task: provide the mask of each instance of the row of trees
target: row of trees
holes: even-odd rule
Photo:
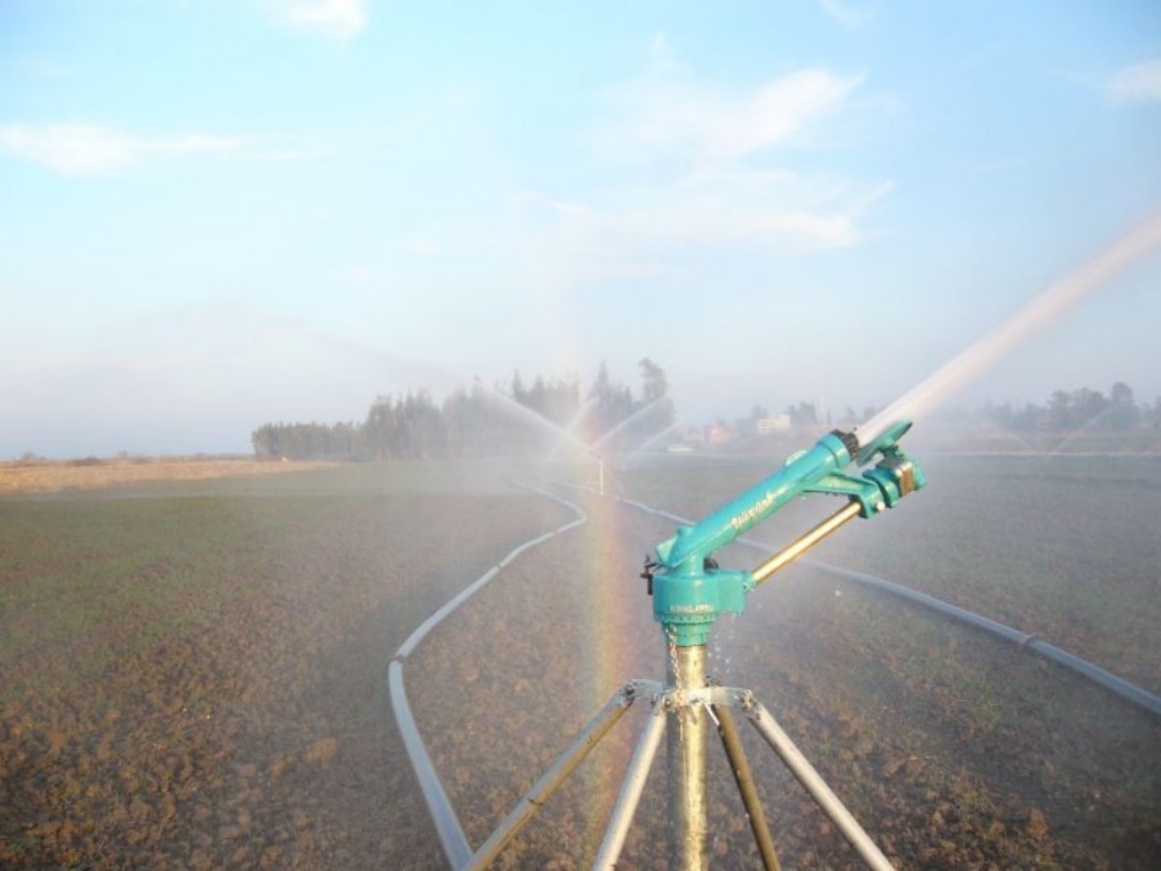
[[[603,362],[591,388],[583,398],[577,375],[548,380],[538,376],[529,386],[517,370],[509,384],[489,388],[479,382],[451,394],[438,404],[426,391],[376,398],[362,423],[265,423],[250,436],[257,457],[372,459],[454,457],[543,452],[560,442],[598,446],[603,450],[627,447],[671,426],[675,415],[662,368],[647,357],[639,362],[642,384],[639,396],[612,378]]]
[[[973,420],[983,420],[1012,432],[1075,432],[1079,430],[1110,433],[1127,433],[1143,428],[1161,429],[1161,396],[1151,404],[1137,402],[1131,387],[1123,382],[1116,382],[1107,396],[1099,390],[1083,387],[1073,391],[1055,390],[1045,404],[1027,403],[1022,406],[1005,403],[988,402],[975,413],[965,409],[944,412],[944,419],[968,424]],[[836,425],[843,427],[853,426],[871,418],[878,410],[867,406],[860,414],[850,407],[834,418],[824,404],[799,401],[785,407],[787,423],[792,426]],[[748,417],[736,420],[733,428],[742,433],[755,433],[759,421],[770,416],[766,406],[755,404]]]
[[[1028,403],[1020,409],[1008,403],[997,405],[989,402],[981,411],[983,417],[1005,429],[1020,432],[1067,432],[1079,430],[1129,432],[1144,426],[1161,427],[1161,396],[1151,406],[1137,404],[1132,390],[1125,382],[1116,382],[1107,397],[1100,391],[1084,387],[1070,392],[1062,390],[1054,391],[1045,405]]]

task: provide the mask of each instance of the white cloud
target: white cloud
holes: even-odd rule
[[[652,61],[643,75],[610,91],[607,97],[616,117],[592,138],[598,155],[611,163],[661,165],[682,173],[714,171],[747,158],[758,157],[778,145],[807,145],[808,131],[822,120],[841,111],[866,78],[862,75],[842,76],[820,67],[797,70],[741,94],[699,84],[674,61],[663,37],[654,41]]]
[[[29,125],[0,125],[0,148],[20,157],[43,165],[63,175],[81,177],[92,177],[106,175],[127,169],[153,155],[184,155],[231,152],[244,147],[247,142],[245,138],[195,134],[166,138],[143,138],[98,125],[83,124]]]
[[[785,165],[824,144],[827,154],[841,160],[843,148],[858,145],[849,117],[866,76],[813,67],[796,70],[746,88],[727,88],[707,83],[677,62],[664,35],[653,40],[649,62],[641,74],[605,93],[605,117],[587,139],[595,154],[598,182],[589,194],[565,199],[534,195],[525,198],[535,283],[549,286],[672,275],[689,267],[695,251],[748,252],[783,255],[852,247],[866,241],[863,220],[873,205],[892,190],[891,182],[880,179],[868,182],[844,176],[838,164],[810,174]],[[827,134],[832,122],[843,123],[844,137]]]
[[[600,209],[573,202],[540,201],[534,204],[545,209],[536,223],[553,228],[546,250],[565,264],[572,263],[574,271],[587,277],[642,277],[664,275],[676,270],[665,262],[679,259],[681,253],[697,248],[746,249],[781,255],[853,247],[867,238],[858,222],[873,205],[893,189],[889,182],[867,190],[843,187],[816,191],[753,192],[742,187],[716,186],[664,200],[639,192]]]
[[[283,4],[286,17],[295,27],[327,37],[344,40],[351,39],[359,36],[365,28],[367,20],[366,0],[294,0]]]
[[[1106,86],[1106,92],[1110,99],[1119,102],[1146,102],[1161,101],[1161,58],[1124,67],[1117,71],[1109,80]]]
[[[842,27],[849,30],[853,30],[859,28],[872,18],[874,12],[871,8],[853,6],[836,0],[820,0],[820,5],[826,15]]]

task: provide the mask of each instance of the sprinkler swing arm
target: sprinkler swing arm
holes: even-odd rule
[[[910,427],[910,422],[900,422],[866,445],[860,445],[856,435],[835,431],[824,436],[811,448],[788,457],[782,468],[695,524],[679,527],[673,537],[656,546],[656,559],[647,559],[643,573],[654,601],[654,619],[662,625],[670,642],[680,647],[706,644],[711,626],[722,613],[742,613],[745,595],[777,570],[856,516],[868,519],[896,505],[906,495],[927,483],[919,467],[898,448],[898,441]],[[813,492],[848,498],[847,506],[753,571],[719,569],[712,555],[795,499]],[[878,458],[877,464],[857,475],[846,470],[851,466],[865,466]]]

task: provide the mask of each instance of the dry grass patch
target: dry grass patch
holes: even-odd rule
[[[235,476],[268,474],[315,469],[328,464],[320,462],[285,462],[235,458],[182,458],[104,459],[89,458],[80,460],[58,461],[37,460],[0,463],[0,494],[96,489],[125,484],[156,481],[199,480]]]

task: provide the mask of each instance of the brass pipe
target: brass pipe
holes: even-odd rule
[[[669,688],[676,691],[676,705],[669,715],[679,720],[668,729],[667,756],[669,775],[669,792],[668,845],[669,867],[683,871],[704,871],[708,870],[706,784],[707,716],[699,704],[682,698],[682,691],[703,689],[706,685],[706,649],[704,645],[684,646],[670,645]]]
[[[757,585],[794,560],[849,521],[860,515],[862,509],[858,501],[852,500],[848,505],[804,534],[798,539],[760,565],[751,573]]]

